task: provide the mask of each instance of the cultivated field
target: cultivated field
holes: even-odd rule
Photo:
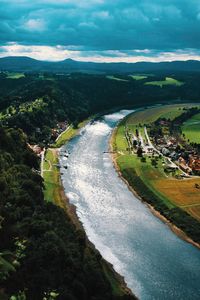
[[[131,115],[127,121],[127,125],[136,125],[140,123],[141,124],[147,124],[155,121],[159,118],[173,119],[178,116],[183,112],[183,108],[186,107],[191,107],[195,105],[189,104],[178,104],[180,105],[174,104],[174,105],[158,106],[152,108],[148,108],[144,110],[136,112]]]
[[[156,81],[146,82],[145,85],[149,85],[158,86],[162,88],[164,86],[170,85],[175,86],[182,86],[184,83],[175,79],[170,77],[166,77],[165,80],[161,81]]]
[[[119,78],[118,77],[110,76],[106,76],[107,79],[119,81],[128,82],[128,80]]]
[[[149,77],[145,75],[129,75],[131,78],[138,81],[139,80],[143,80]]]
[[[186,179],[182,180],[172,179],[165,179],[157,180],[153,182],[154,188],[159,191],[174,204],[185,210],[189,213],[195,218],[199,220],[200,220],[200,190],[196,188],[195,189],[195,184],[200,184],[200,179]]]
[[[8,72],[7,74],[7,78],[12,79],[17,79],[25,77],[24,73],[18,73],[12,72]]]

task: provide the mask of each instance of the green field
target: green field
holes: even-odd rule
[[[128,82],[128,80],[122,79],[117,77],[111,76],[106,76],[107,79],[119,81]]]
[[[63,145],[73,137],[77,134],[77,131],[88,123],[89,119],[88,119],[84,121],[80,123],[79,122],[78,128],[74,128],[72,125],[61,134],[53,146],[55,148],[59,148]]]
[[[57,204],[59,201],[60,178],[59,174],[59,170],[57,166],[56,166],[58,162],[58,158],[57,153],[55,149],[49,149],[46,151],[45,158],[43,168],[43,175],[45,188],[44,193],[45,200],[48,201],[53,202]]]
[[[183,124],[182,129],[183,134],[185,134],[185,138],[188,139],[189,139],[190,142],[199,143],[200,143],[200,114],[198,114],[192,117],[192,118],[188,120]]]
[[[172,105],[158,106],[152,108],[148,108],[144,110],[133,113],[129,118],[127,122],[127,125],[136,125],[140,123],[141,124],[147,124],[155,121],[159,118],[173,119],[178,116],[183,112],[183,108],[188,107],[188,108],[193,106],[195,105],[189,104],[176,104]]]
[[[7,74],[7,78],[12,79],[17,79],[25,77],[24,73],[18,73],[12,72],[8,72]]]
[[[129,75],[131,78],[138,81],[139,80],[143,80],[147,78],[148,78],[148,76],[142,75]]]
[[[145,82],[145,85],[149,85],[158,86],[162,88],[164,86],[172,85],[173,86],[182,86],[184,83],[175,79],[170,77],[166,77],[165,80],[161,81],[155,81]]]

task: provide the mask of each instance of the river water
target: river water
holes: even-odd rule
[[[200,299],[200,251],[193,246],[177,237],[166,225],[152,214],[147,207],[130,192],[126,185],[119,177],[113,166],[110,154],[103,152],[108,150],[110,134],[119,120],[131,111],[123,110],[117,113],[106,115],[100,120],[83,128],[78,136],[73,139],[61,149],[60,158],[62,178],[65,191],[71,202],[76,206],[78,215],[84,227],[88,237],[106,260],[113,264],[115,270],[124,277],[129,288],[141,299],[177,300],[182,299]],[[66,151],[70,153],[68,158],[63,155]]]

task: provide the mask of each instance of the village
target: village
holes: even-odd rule
[[[50,130],[50,132],[49,139],[50,143],[56,142],[59,138],[70,126],[68,122],[66,121],[62,122],[58,122],[55,127]],[[38,144],[30,144],[28,145],[37,156],[41,158],[41,160],[43,160],[45,152],[46,145],[48,147],[49,142],[48,144],[46,141],[42,141],[44,142],[44,145]],[[38,133],[40,130],[40,128],[37,128]]]
[[[200,156],[197,149],[190,144],[186,142],[184,138],[177,131],[173,132],[170,132],[171,120],[163,120],[161,119],[150,125],[143,125],[139,124],[133,131],[126,127],[125,128],[125,135],[129,145],[129,149],[136,154],[141,157],[143,157],[143,161],[145,161],[145,156],[151,157],[154,165],[156,166],[156,158],[163,158],[163,168],[166,173],[176,173],[176,177],[186,178],[200,175]],[[179,176],[177,176],[177,171],[179,171]]]

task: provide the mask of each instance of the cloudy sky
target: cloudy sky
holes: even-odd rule
[[[86,61],[123,61],[127,62],[144,61],[168,61],[175,60],[200,59],[200,0],[0,0],[0,57],[13,55],[28,56],[38,59],[55,61],[67,58]]]

